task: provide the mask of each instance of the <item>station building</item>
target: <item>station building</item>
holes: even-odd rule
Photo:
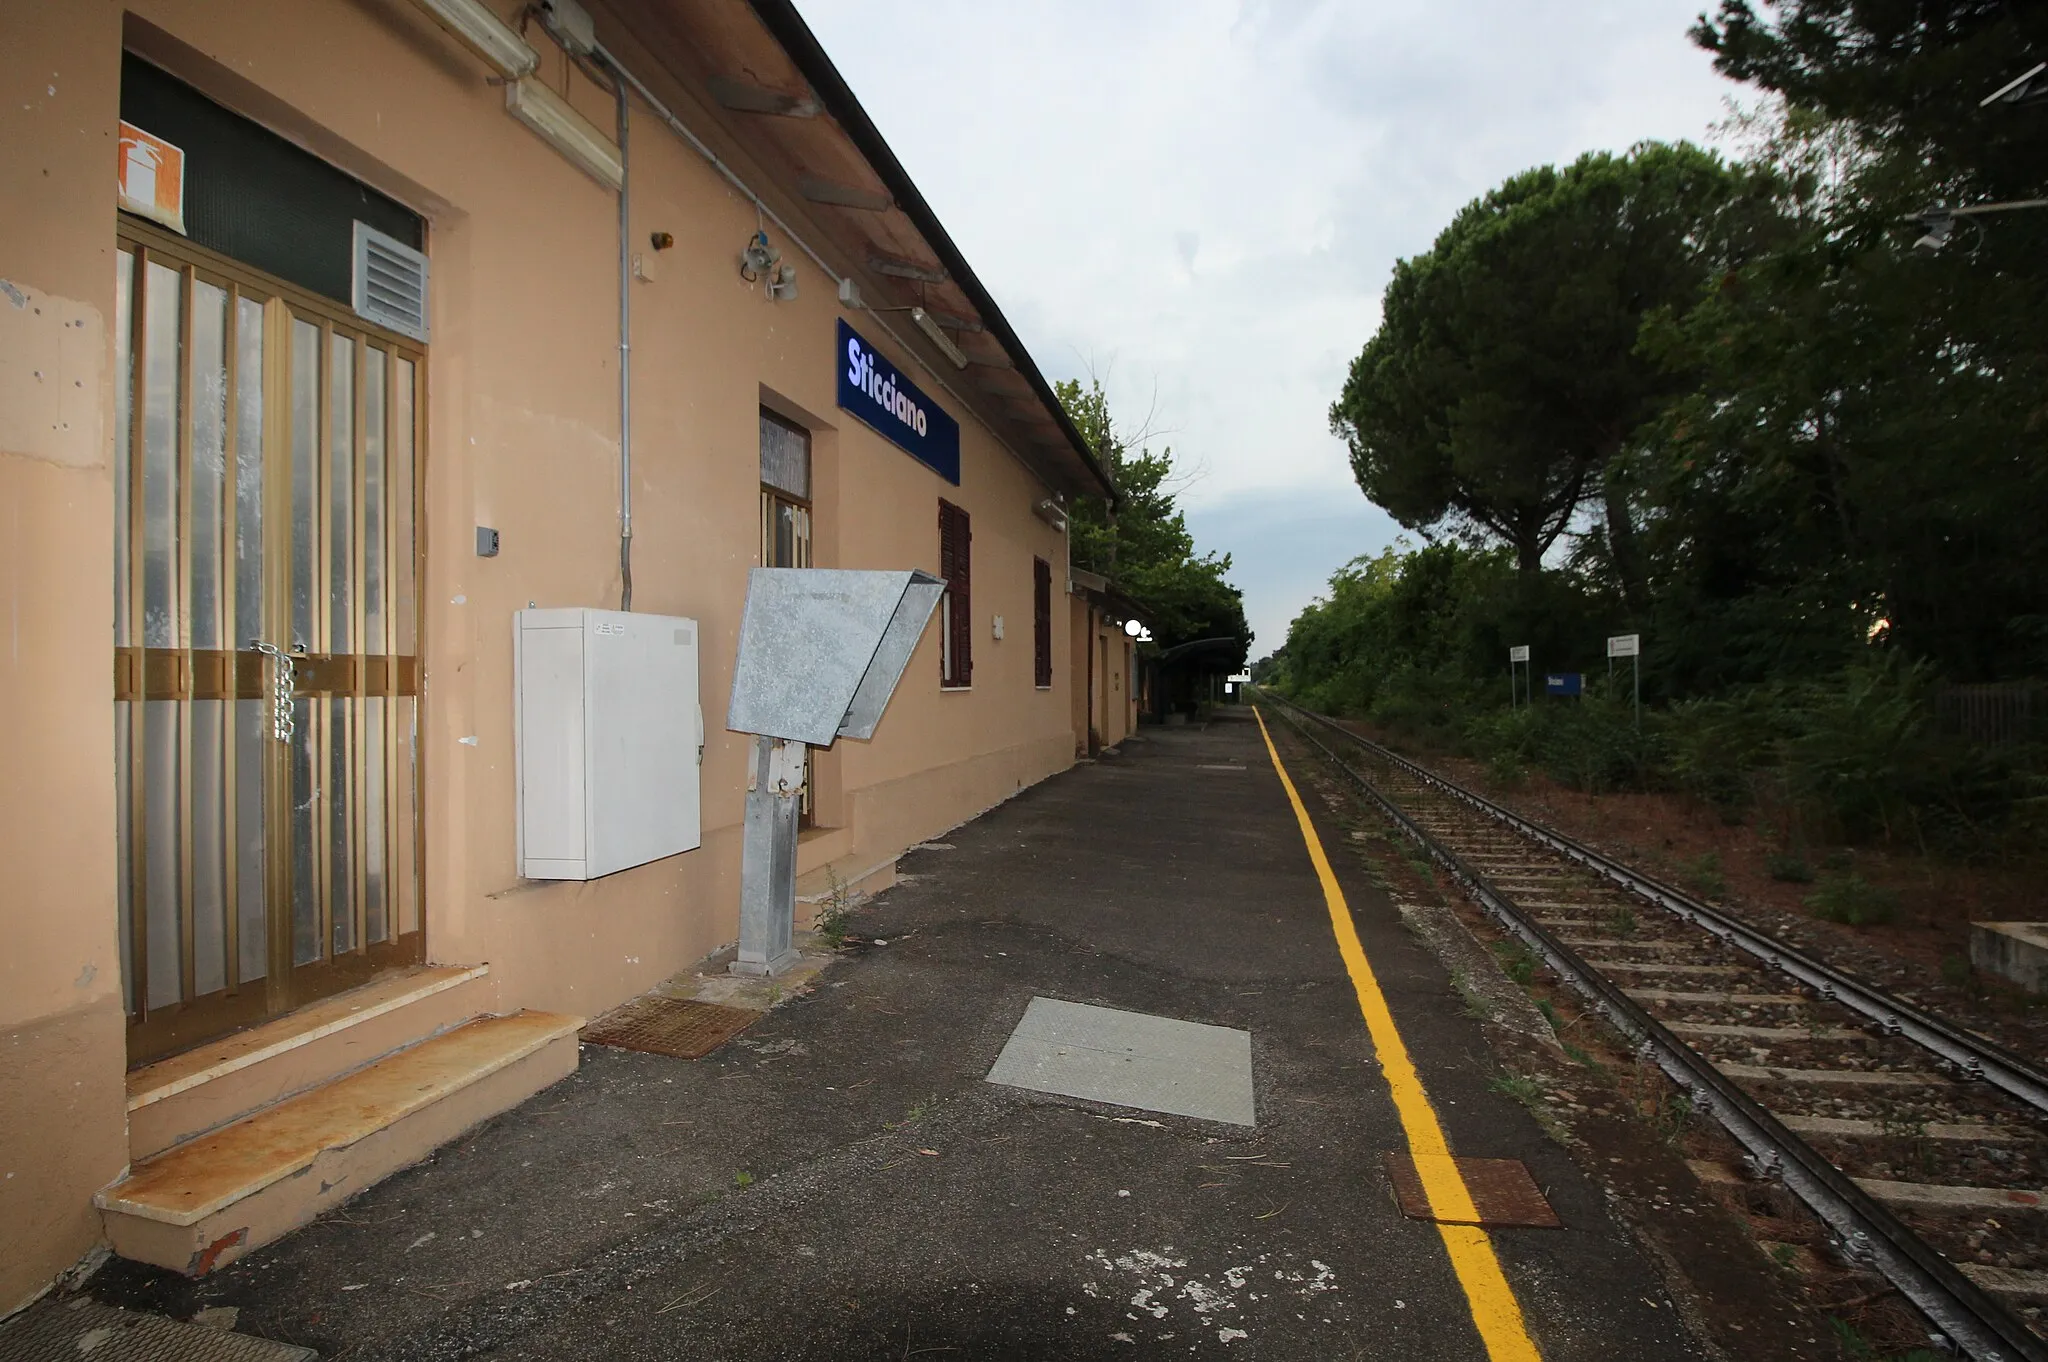
[[[874,739],[814,752],[804,795],[799,894],[886,886],[897,854],[1119,739],[1136,723],[1131,646],[1099,581],[1075,583],[1064,528],[1075,497],[1116,495],[1032,359],[787,0],[654,0],[617,8],[497,0],[78,0],[9,6],[0,165],[0,699],[9,718],[0,778],[0,932],[0,1314],[19,1307],[99,1244],[193,1273],[227,1261],[574,1066],[574,1026],[734,939],[749,739],[722,726],[751,567],[921,568],[947,581],[946,598]],[[695,622],[702,712],[699,847],[590,881],[521,877],[513,629],[521,609],[622,608]],[[433,1090],[268,1171],[227,1133],[386,1054],[469,1034]],[[543,1019],[498,1041],[468,1018]]]

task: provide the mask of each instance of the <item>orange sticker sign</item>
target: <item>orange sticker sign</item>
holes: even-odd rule
[[[141,215],[183,234],[184,151],[176,146],[124,121],[119,123],[118,170],[119,208]]]

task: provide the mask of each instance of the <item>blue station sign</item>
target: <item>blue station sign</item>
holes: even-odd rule
[[[959,424],[910,381],[842,318],[838,323],[837,404],[956,486],[960,484]]]
[[[1547,673],[1546,678],[1546,693],[1551,695],[1578,696],[1583,693],[1583,674],[1578,672],[1565,672],[1563,673]]]

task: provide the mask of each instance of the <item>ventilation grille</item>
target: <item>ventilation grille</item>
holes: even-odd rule
[[[365,319],[425,343],[428,338],[427,309],[428,257],[358,220],[354,224],[353,308]]]

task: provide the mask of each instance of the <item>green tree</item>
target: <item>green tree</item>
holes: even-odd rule
[[[1852,126],[1880,155],[1881,174],[1864,178],[1866,194],[1888,181],[1918,195],[1932,183],[1994,200],[2039,194],[2048,165],[2048,124],[2037,108],[1980,107],[1980,100],[2027,70],[2048,50],[2048,6],[1995,0],[1768,0],[1762,14],[1747,0],[1723,0],[1715,20],[1701,19],[1691,32],[1694,40],[1713,54],[1720,73],[1782,96],[1790,107]]]
[[[1056,393],[1118,487],[1123,505],[1114,511],[1101,498],[1082,498],[1070,509],[1069,522],[1073,565],[1104,576],[1141,607],[1160,649],[1201,639],[1224,637],[1237,639],[1234,667],[1241,664],[1252,637],[1243,609],[1241,593],[1226,580],[1232,563],[1229,554],[1197,553],[1173,489],[1174,461],[1170,447],[1154,453],[1139,436],[1134,442],[1118,430],[1099,381],[1067,380],[1056,385]]]
[[[1638,351],[1644,317],[1661,308],[1689,308],[1744,240],[1740,176],[1697,147],[1649,143],[1624,156],[1592,152],[1563,170],[1543,167],[1520,174],[1463,209],[1425,255],[1399,262],[1385,297],[1382,325],[1355,362],[1329,419],[1349,447],[1355,476],[1366,495],[1412,529],[1473,529],[1512,548],[1519,572],[1529,578],[1589,501],[1601,510],[1601,556],[1630,602],[1640,604],[1643,577],[1621,454],[1639,429],[1687,386],[1686,379]]]
[[[1730,273],[1693,314],[1670,322],[1647,346],[1674,370],[1698,375],[1696,394],[1676,404],[1633,468],[1651,503],[1658,600],[1674,636],[1703,651],[1691,671],[1695,689],[1851,658],[1873,640],[1967,680],[2038,674],[2048,663],[2048,547],[2037,529],[2048,514],[2048,464],[2040,457],[2048,387],[2048,211],[1960,219],[1947,246],[1931,254],[1911,249],[1928,205],[2036,196],[2048,187],[2048,121],[2037,108],[1977,107],[2048,42],[2048,13],[2037,7],[1931,0],[1909,6],[1842,0],[1786,0],[1765,17],[1733,0],[1693,31],[1726,74],[1757,83],[1779,98],[1774,134],[1758,152],[1792,235],[1770,254]]]

